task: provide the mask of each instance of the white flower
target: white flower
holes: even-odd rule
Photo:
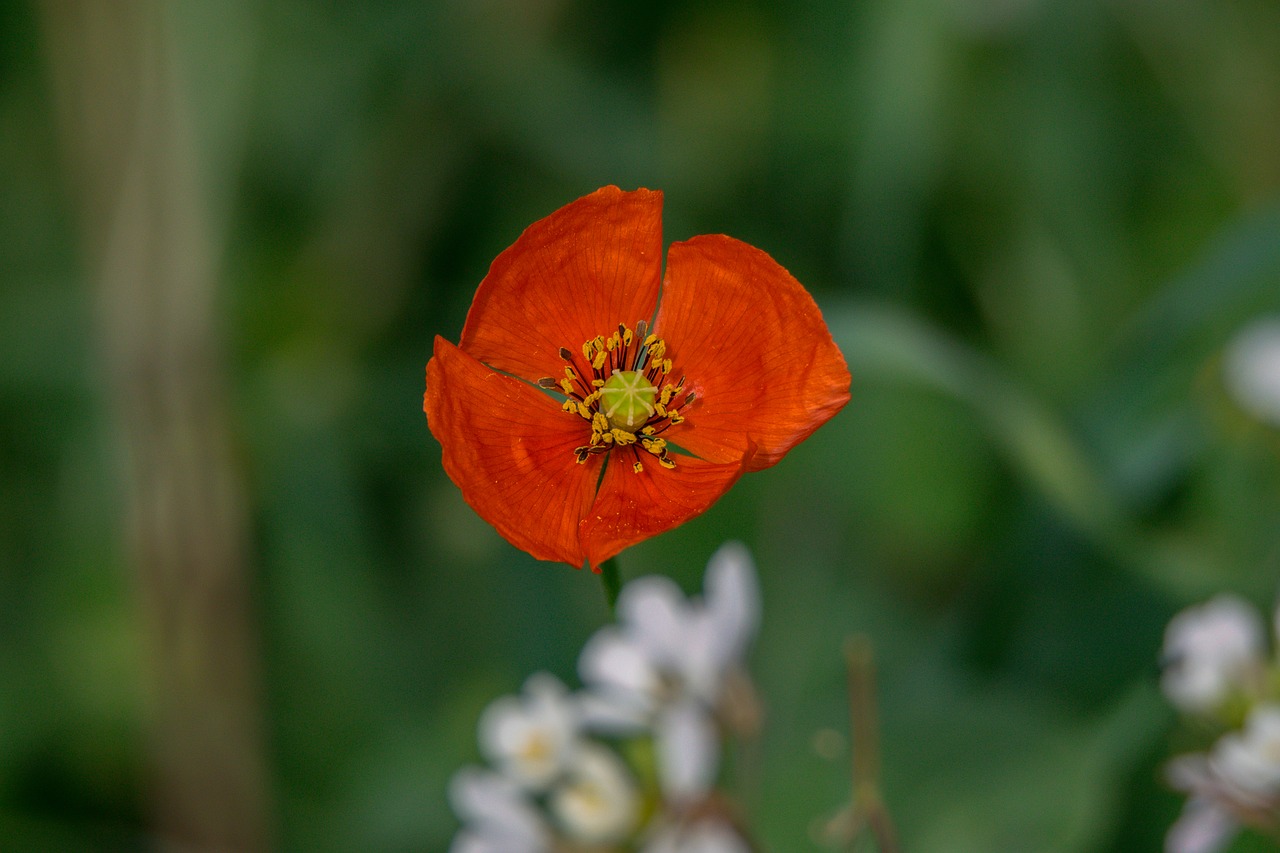
[[[687,600],[672,580],[658,575],[640,578],[625,585],[617,602],[620,626],[602,629],[589,640],[580,658],[579,669],[584,681],[605,696],[640,713],[651,710],[682,692],[714,707],[726,674],[740,665],[759,621],[759,598],[752,561],[744,545],[729,542],[714,554],[707,568],[705,601]]]
[[[662,576],[642,577],[625,585],[618,599],[619,626],[603,628],[588,641],[580,657],[579,670],[584,682],[592,689],[582,705],[585,722],[594,728],[625,733],[652,726],[664,794],[673,801],[689,801],[704,796],[714,782],[719,762],[719,733],[711,716],[721,701],[726,679],[743,669],[743,659],[759,623],[759,595],[750,553],[740,543],[728,543],[714,554],[707,568],[704,600],[687,600],[675,583]]]
[[[1191,797],[1185,805],[1182,813],[1166,835],[1165,842],[1165,853],[1221,853],[1240,831],[1240,825],[1230,813],[1211,800]]]
[[[549,797],[549,808],[569,837],[590,844],[615,842],[627,836],[635,827],[639,805],[635,787],[622,761],[610,749],[594,744],[585,744],[578,751],[561,784],[552,790]]]
[[[1226,385],[1240,406],[1261,420],[1280,426],[1280,316],[1258,319],[1238,333],[1227,349],[1224,364]]]
[[[1263,628],[1258,614],[1248,603],[1235,596],[1219,595],[1208,602],[1183,611],[1173,618],[1167,628],[1164,643],[1165,668],[1162,677],[1162,688],[1171,702],[1184,711],[1206,713],[1214,711],[1232,691],[1247,687],[1252,675],[1260,668],[1263,651]]]
[[[504,776],[475,768],[464,768],[455,774],[450,784],[449,795],[453,809],[467,825],[454,837],[449,853],[548,853],[551,849],[549,833],[537,811],[525,798],[525,794],[519,785]]]
[[[1247,795],[1270,798],[1280,795],[1280,705],[1264,704],[1256,707],[1250,712],[1242,732],[1225,735],[1220,739],[1210,755],[1210,765],[1217,776]]]
[[[555,780],[572,758],[578,742],[579,729],[577,706],[562,683],[549,673],[535,673],[526,680],[522,697],[506,696],[494,701],[484,710],[479,723],[479,741],[482,752],[504,774],[533,790],[541,790]]]
[[[750,853],[751,849],[738,832],[723,821],[713,818],[705,818],[688,823],[662,825],[655,831],[650,839],[641,849],[641,853]]]

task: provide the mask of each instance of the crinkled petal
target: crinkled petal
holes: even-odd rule
[[[630,455],[624,450],[613,450],[594,503],[583,520],[580,532],[582,548],[592,569],[631,545],[675,527],[704,512],[730,488],[744,471],[739,461],[721,464],[686,456],[675,457],[676,469],[666,469],[659,465],[656,458],[642,451]],[[632,467],[634,457],[643,462],[643,470],[637,474]]]
[[[513,545],[543,560],[561,561],[580,568],[585,560],[579,532],[581,521],[593,501],[601,463],[594,456],[584,464],[576,464],[573,450],[590,439],[583,420],[562,411],[553,398],[515,378],[493,371],[445,340],[437,336],[434,355],[427,366],[427,388],[424,401],[429,426],[442,447],[444,468],[472,508]]]
[[[813,298],[787,271],[763,251],[724,235],[705,235],[671,245],[655,331],[665,339],[676,372],[683,372],[699,400],[681,412],[687,421],[671,431],[671,441],[703,459],[722,463],[743,459],[748,472],[769,467],[839,411],[849,400],[850,374]]]
[[[697,701],[687,700],[677,702],[662,710],[655,721],[655,744],[659,766],[660,783],[665,797],[676,805],[687,805],[702,798],[710,791],[718,773],[720,748],[718,731],[705,708]]]
[[[477,359],[496,368],[533,381],[545,376],[560,377],[564,365],[558,353],[562,347],[577,352],[585,341],[615,330],[620,322],[632,327],[640,319],[649,320],[657,303],[662,262],[661,193],[642,189],[628,193],[610,185],[575,201],[528,227],[515,243],[496,258],[477,291],[461,335],[460,348]]]

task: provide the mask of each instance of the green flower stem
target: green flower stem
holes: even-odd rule
[[[607,605],[611,614],[615,613],[616,604],[621,584],[616,558],[610,558],[601,563],[599,573],[604,590]]]

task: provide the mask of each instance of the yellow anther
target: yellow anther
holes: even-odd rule
[[[592,420],[592,411],[583,403],[579,402],[576,407],[578,414],[583,418],[587,420]]]
[[[612,432],[607,432],[602,434],[601,438],[601,442],[605,445],[613,444],[614,440],[614,436]]]
[[[601,433],[605,433],[610,430],[610,426],[606,417],[601,413],[597,411],[591,418],[593,431]]]
[[[643,472],[643,465],[638,459],[633,465],[633,472],[638,474]]]
[[[642,435],[651,436],[656,432],[656,428],[653,426],[645,426],[641,431]]]
[[[659,438],[645,438],[640,441],[644,449],[656,455],[660,455],[665,450],[667,443],[665,439]]]
[[[664,456],[659,456],[658,461],[661,466],[668,469],[673,469],[676,467],[675,463],[668,458]]]
[[[666,417],[667,411],[663,403],[661,402],[655,402],[653,405],[656,414],[660,417]]]
[[[593,387],[598,388],[602,388],[605,384],[605,380],[597,378],[598,379],[593,379],[591,383]]]
[[[597,370],[603,367],[607,358],[608,353],[604,349],[600,349],[596,355],[592,362],[592,367]]]
[[[616,333],[606,340],[606,349],[611,352],[615,349],[619,342]]]
[[[566,399],[562,405],[562,411],[569,413],[577,413],[577,401],[573,399]]]
[[[662,390],[660,396],[660,402],[664,407],[669,405],[675,393],[675,389],[670,385],[666,385]]]
[[[623,341],[626,345],[630,345],[633,340],[634,335],[631,329],[624,326],[623,329]]]
[[[685,420],[677,411],[673,410],[668,413],[668,416],[672,425],[677,425],[684,422]]]
[[[587,341],[582,346],[583,357],[588,360],[592,359],[593,341]]]
[[[563,392],[567,395],[571,395],[573,392],[573,382],[568,378],[560,379],[560,386]]]
[[[596,402],[600,398],[601,394],[599,390],[595,390],[582,400],[586,405],[590,406]]]
[[[665,341],[658,339],[650,349],[650,357],[656,362],[661,359],[662,359],[665,354]]]
[[[672,367],[672,363],[671,359],[665,359],[662,363],[662,372],[670,374]]]
[[[644,342],[644,346],[650,347],[659,339],[655,334],[650,334],[645,338]]]
[[[637,440],[635,434],[622,429],[614,428],[610,433],[615,443],[619,446],[624,446],[634,444]]]
[[[566,366],[564,369],[565,377],[569,379],[574,380],[578,378],[578,375],[572,366]]]

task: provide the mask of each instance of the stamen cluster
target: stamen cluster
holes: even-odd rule
[[[565,412],[577,415],[590,424],[590,443],[574,449],[576,462],[583,465],[591,456],[607,453],[615,448],[631,448],[634,457],[632,468],[637,474],[644,470],[638,450],[648,451],[663,468],[676,468],[676,463],[670,458],[667,441],[660,436],[667,428],[685,421],[680,412],[694,401],[695,394],[686,392],[684,375],[676,382],[669,382],[673,363],[666,355],[666,341],[648,331],[647,323],[641,319],[633,330],[622,324],[609,336],[600,335],[581,344],[581,357],[563,347],[559,354],[566,363],[562,379],[544,378],[538,381],[541,387],[560,391],[565,397],[562,407]],[[628,410],[625,417],[618,411],[624,407]]]

